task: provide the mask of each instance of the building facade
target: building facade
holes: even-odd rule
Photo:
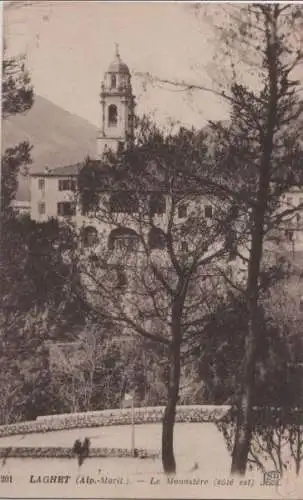
[[[110,206],[110,215],[98,217],[94,220],[83,213],[77,198],[78,177],[83,163],[73,165],[48,167],[30,176],[30,214],[32,219],[38,222],[44,222],[51,218],[58,218],[64,220],[72,220],[80,230],[87,227],[88,242],[93,240],[94,231],[101,233],[106,236],[105,240],[109,242],[111,234],[117,224],[116,214],[123,219],[128,218],[124,222],[129,231],[136,231],[136,220],[131,214],[131,203],[126,192],[126,198],[122,201],[122,194],[105,192],[101,195],[100,204],[100,214],[105,213],[105,206]],[[97,155],[96,160],[100,160],[109,152],[116,153],[130,144],[134,137],[134,116],[135,100],[132,89],[130,69],[122,60],[117,46],[114,58],[104,76],[104,80],[101,85],[100,102],[100,128],[97,138]],[[201,195],[198,200],[192,196],[184,197],[175,209],[175,225],[181,224],[195,213],[207,224],[211,224],[216,208],[216,199]],[[303,252],[303,215],[297,212],[294,216],[290,215],[288,221],[284,225],[282,237],[284,248],[292,252]],[[154,203],[158,227],[164,230],[171,207],[171,201],[168,193],[151,191],[145,200],[151,207]],[[281,208],[293,208],[303,203],[303,191],[295,189],[282,197]],[[188,251],[191,245],[190,241],[180,238],[179,245],[180,251]],[[117,236],[117,245],[121,245],[120,237]]]

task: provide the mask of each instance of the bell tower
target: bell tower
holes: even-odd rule
[[[118,149],[123,148],[133,139],[134,129],[134,108],[135,104],[132,92],[131,79],[129,68],[121,59],[117,43],[115,57],[104,76],[104,80],[101,85],[100,101],[101,105],[101,126],[97,140],[97,149],[98,157],[102,158],[103,154],[111,150],[114,154]]]

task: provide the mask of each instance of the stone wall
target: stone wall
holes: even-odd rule
[[[24,458],[74,458],[76,455],[71,447],[7,447],[1,448],[0,446],[0,459],[15,458],[13,457]],[[134,457],[134,453],[132,450],[124,448],[89,448],[89,457],[92,458],[96,457],[99,458],[125,458]],[[151,458],[158,458],[160,452],[143,449],[139,449],[135,448],[135,457],[140,459]]]
[[[118,425],[132,425],[132,409],[128,408],[126,409],[119,409],[80,413],[44,416],[38,417],[36,421],[22,422],[8,425],[0,426],[0,437],[21,434],[56,431],[75,428],[98,427]],[[217,422],[227,415],[230,408],[229,406],[201,405],[195,405],[193,406],[178,406],[176,414],[176,422]],[[151,423],[158,423],[162,422],[164,407],[147,407],[143,408],[134,408],[134,423],[137,425]]]

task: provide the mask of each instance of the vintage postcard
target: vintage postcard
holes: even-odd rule
[[[190,2],[16,1],[3,1],[2,59],[0,401],[0,499],[32,498],[101,499],[131,498],[298,499],[303,498],[303,278],[303,120],[302,113],[303,7],[301,3]]]

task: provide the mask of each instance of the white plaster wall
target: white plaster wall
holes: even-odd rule
[[[39,222],[44,222],[51,218],[55,218],[58,216],[57,211],[57,203],[67,201],[67,202],[75,200],[75,193],[71,191],[59,191],[59,179],[68,179],[71,177],[62,177],[46,176],[40,177],[36,176],[32,176],[30,180],[31,192],[31,218]],[[45,203],[45,214],[39,214],[38,205],[43,202]],[[39,189],[39,179],[43,178],[45,183],[45,188],[42,190]]]

